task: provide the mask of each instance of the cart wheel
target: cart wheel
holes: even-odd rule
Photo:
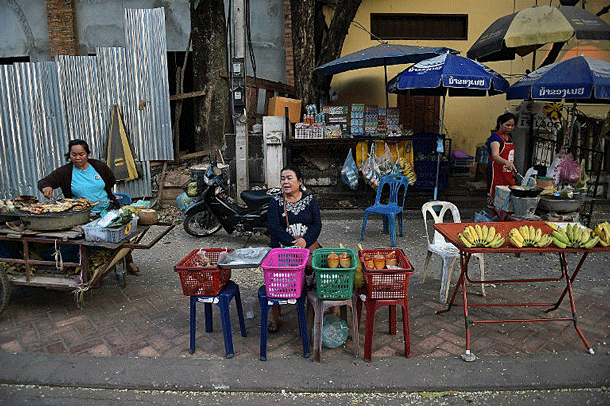
[[[8,305],[10,298],[10,285],[6,271],[2,268],[0,268],[0,314],[5,310]]]

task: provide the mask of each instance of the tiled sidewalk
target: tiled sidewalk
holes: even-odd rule
[[[219,359],[224,357],[224,348],[218,310],[214,310],[214,333],[204,333],[203,305],[198,308],[197,351],[189,356],[189,305],[176,280],[163,290],[155,284],[141,283],[141,279],[129,276],[127,289],[120,289],[110,275],[100,287],[87,296],[84,309],[78,309],[71,293],[29,288],[13,289],[10,305],[0,319],[0,347],[2,351],[18,353],[91,355],[103,357],[112,355],[170,357],[188,357]],[[471,349],[477,355],[493,355],[527,353],[582,353],[586,350],[571,323],[567,322],[478,324],[471,327]],[[439,280],[429,279],[423,284],[415,277],[410,286],[410,305],[412,357],[430,357],[457,356],[464,352],[465,336],[462,307],[455,307],[448,313],[436,315],[435,311],[444,308],[436,301]],[[610,288],[605,286],[581,287],[576,282],[575,293],[580,327],[596,352],[607,354],[610,350]],[[283,306],[283,324],[280,332],[269,336],[268,358],[299,357],[301,353],[295,309],[291,306]],[[488,299],[523,302],[534,301],[555,301],[564,286],[560,283],[548,288],[534,289],[527,285],[499,285],[487,288]],[[470,308],[472,319],[489,318],[529,318],[571,316],[567,296],[559,310],[548,315],[543,312],[544,307],[512,308],[502,307]],[[399,324],[397,336],[388,336],[387,307],[377,313],[372,357],[403,356],[402,330]],[[260,330],[258,305],[255,306],[255,319],[246,319],[248,337],[242,338],[239,332],[235,308],[232,304],[233,337],[236,358],[258,359]],[[350,338],[344,346],[333,350],[323,349],[322,356],[324,363],[336,358],[353,358],[352,342]],[[474,287],[468,298],[474,302],[485,301]],[[361,355],[364,339],[364,318],[360,330]],[[255,293],[242,290],[242,299]]]

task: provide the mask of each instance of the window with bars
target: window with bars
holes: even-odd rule
[[[410,13],[371,13],[370,17],[371,21],[371,39],[396,40],[406,39],[411,40],[467,40],[468,28],[468,15],[464,14],[432,14]]]

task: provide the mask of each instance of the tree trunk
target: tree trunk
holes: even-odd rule
[[[303,105],[320,102],[321,95],[326,95],[333,77],[329,75],[320,75],[313,72],[316,66],[336,59],[340,56],[344,41],[350,26],[357,12],[362,0],[336,0],[335,11],[330,25],[325,36],[321,34],[325,31],[319,24],[324,24],[324,19],[319,17],[323,7],[316,7],[316,0],[291,0],[292,26],[292,33],[294,53],[295,87],[297,92],[297,96],[303,100]],[[316,44],[315,40],[322,40],[323,44]]]
[[[313,71],[315,67],[315,42],[314,38],[315,28],[315,20],[316,0],[291,0],[292,37],[293,47],[295,89],[298,97],[303,100],[303,105],[315,103],[315,99],[312,85]]]
[[[222,146],[226,127],[232,125],[230,117],[230,96],[228,82],[221,76],[227,76],[227,35],[223,0],[199,1],[197,9],[193,9],[193,3],[191,3],[191,22],[193,62],[193,80],[194,90],[206,90],[205,95],[197,99],[194,112],[195,116],[195,146],[198,151],[206,149],[213,150]]]

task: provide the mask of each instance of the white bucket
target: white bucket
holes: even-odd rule
[[[511,196],[512,201],[514,210],[513,215],[520,218],[527,218],[533,216],[535,212],[540,199],[540,197],[521,197]]]

